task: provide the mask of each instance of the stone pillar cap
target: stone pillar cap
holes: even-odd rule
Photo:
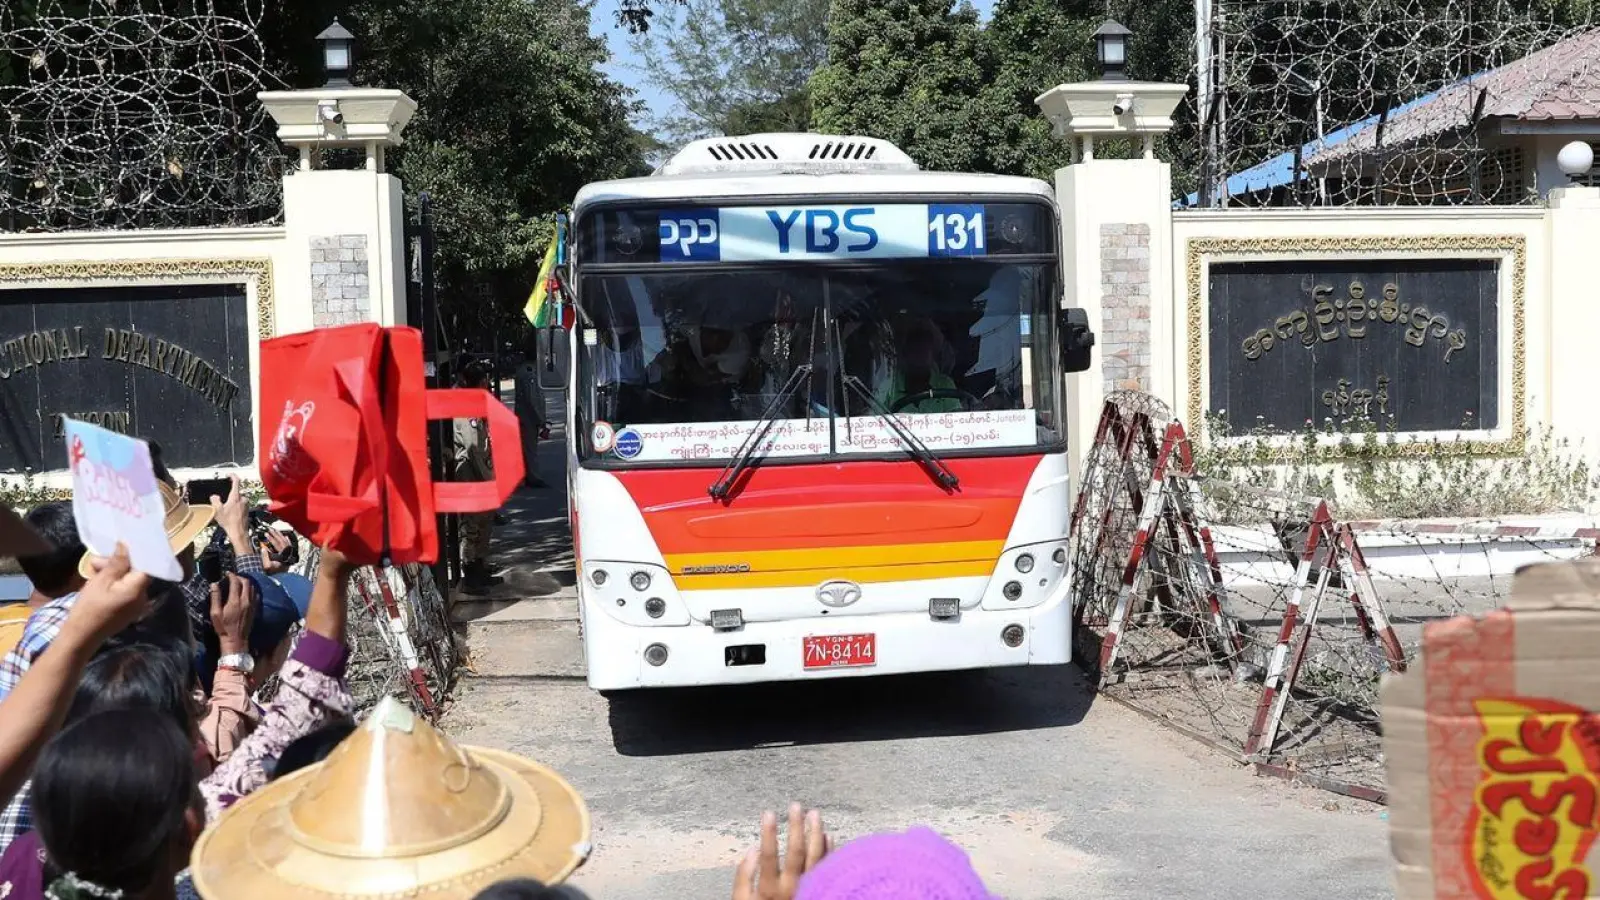
[[[1173,128],[1172,114],[1189,90],[1187,84],[1142,82],[1118,80],[1102,80],[1059,85],[1039,95],[1034,101],[1053,125],[1057,136],[1066,137],[1081,135],[1132,136],[1151,136],[1168,132]]]
[[[402,91],[390,89],[325,87],[310,90],[260,92],[258,97],[278,126],[278,138],[290,147],[323,147],[398,146],[402,141],[401,134],[416,110],[417,103]]]

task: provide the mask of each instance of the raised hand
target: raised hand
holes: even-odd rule
[[[228,572],[222,581],[210,586],[210,620],[218,637],[221,653],[225,655],[248,652],[249,636],[259,605],[259,597],[254,585],[250,580]]]
[[[792,803],[788,811],[788,834],[782,865],[780,869],[776,814],[769,812],[762,813],[759,846],[751,849],[741,861],[736,871],[732,900],[792,900],[802,876],[811,870],[831,849],[831,841],[826,834],[818,810],[805,811],[800,803]]]
[[[150,579],[147,575],[133,570],[125,546],[119,543],[112,557],[96,560],[96,572],[78,593],[63,626],[63,634],[96,647],[117,632],[141,619],[151,608],[147,592]]]
[[[282,552],[290,546],[292,539],[275,528],[265,529],[267,543],[262,545],[260,553],[263,569],[268,574],[278,574],[287,570],[288,566],[277,562],[274,555]]]
[[[247,529],[248,525],[247,510],[237,476],[230,476],[231,485],[228,497],[224,499],[213,495],[209,499],[214,512],[214,522],[222,528],[237,552],[249,547]]]

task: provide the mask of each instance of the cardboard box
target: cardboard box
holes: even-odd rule
[[[1397,900],[1474,898],[1568,900],[1600,895],[1600,680],[1600,558],[1529,566],[1516,574],[1508,607],[1477,619],[1464,617],[1431,623],[1424,630],[1422,657],[1407,674],[1387,677],[1382,689],[1382,712]]]

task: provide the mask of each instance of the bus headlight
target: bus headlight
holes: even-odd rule
[[[652,578],[649,572],[640,570],[632,573],[630,577],[630,583],[634,590],[642,592],[648,590],[652,582]]]
[[[652,597],[645,602],[645,611],[651,618],[658,619],[662,617],[666,610],[666,606],[665,601],[658,597]]]
[[[608,579],[608,573],[602,569],[596,569],[591,574],[591,580],[594,585],[598,587],[605,585]]]
[[[1023,574],[1027,574],[1033,570],[1035,563],[1034,557],[1028,553],[1023,553],[1016,557],[1015,562],[1015,567],[1017,571]]]

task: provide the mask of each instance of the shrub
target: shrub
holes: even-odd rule
[[[1300,432],[1290,435],[1259,428],[1236,435],[1222,412],[1208,416],[1209,445],[1196,449],[1197,471],[1209,481],[1214,498],[1224,507],[1241,492],[1229,490],[1238,485],[1331,500],[1344,518],[1485,518],[1589,510],[1600,496],[1600,478],[1569,439],[1556,437],[1549,428],[1525,430],[1520,456],[1487,456],[1476,452],[1473,443],[1461,438],[1400,441],[1390,421],[1388,429],[1365,417],[1324,421],[1321,428],[1308,421]]]

